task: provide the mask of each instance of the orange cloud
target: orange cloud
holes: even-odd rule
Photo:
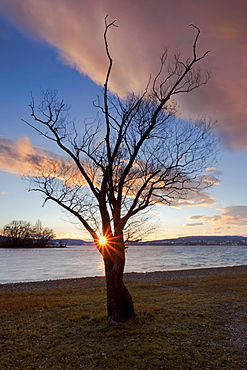
[[[73,164],[69,159],[52,153],[33,146],[28,137],[25,137],[16,141],[13,141],[0,137],[0,170],[23,176],[51,176],[62,180],[69,187],[72,185],[87,185],[85,181],[80,175]],[[186,192],[187,196],[186,199],[171,200],[171,206],[179,208],[183,206],[193,207],[196,206],[210,206],[214,204],[214,198],[206,192],[199,189],[196,192],[189,189]],[[96,169],[90,167],[90,162],[83,161],[84,165],[89,169],[96,186],[99,185],[98,181],[101,181]],[[127,189],[126,197],[131,198],[135,196],[135,189],[138,189],[142,184],[142,180],[138,178],[132,180],[134,187],[132,192]],[[161,213],[160,211],[148,211],[157,215]],[[215,180],[214,183],[216,186],[219,182]],[[210,184],[214,182],[210,177]]]
[[[38,156],[43,157],[48,157],[48,153],[38,148],[33,147],[30,141],[27,137],[22,138],[15,142],[10,140],[6,139],[0,137],[0,169],[11,173],[24,175],[28,175],[32,169],[32,163],[31,158],[33,159]]]
[[[56,155],[48,151],[46,151],[32,145],[28,137],[21,138],[15,142],[4,138],[0,138],[0,170],[23,176],[39,176],[43,177],[50,176],[63,180],[68,187],[72,185],[86,185],[85,180],[80,175],[73,164],[68,158]],[[84,165],[87,166],[87,162],[85,161]]]
[[[187,26],[191,23],[196,24],[202,31],[198,52],[204,52],[210,48],[211,52],[203,62],[202,67],[212,71],[212,77],[207,85],[180,99],[179,103],[184,117],[190,115],[207,114],[218,120],[218,131],[225,144],[233,150],[247,149],[247,115],[246,92],[247,52],[246,44],[247,36],[247,24],[246,19],[247,3],[241,0],[230,1],[220,0],[210,0],[202,2],[191,0],[177,2],[172,0],[148,0],[140,4],[131,0],[83,0],[38,0],[1,0],[0,9],[11,21],[31,36],[46,42],[56,49],[62,61],[86,75],[98,84],[103,84],[107,67],[107,60],[103,45],[104,18],[106,14],[110,14],[110,20],[117,19],[119,27],[112,29],[109,35],[109,43],[114,62],[114,69],[111,79],[111,89],[121,95],[130,90],[138,91],[147,85],[150,73],[154,76],[158,69],[160,56],[163,46],[168,46],[171,50],[180,49],[185,58],[191,56],[191,45],[195,35],[193,29]]]

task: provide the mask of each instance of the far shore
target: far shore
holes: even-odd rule
[[[6,245],[0,245],[0,248],[7,249],[46,249],[63,248],[67,248],[67,246],[63,245],[62,246],[60,245],[41,246],[29,246],[23,245],[25,246]]]
[[[232,275],[242,273],[247,273],[247,265],[240,265],[242,266],[220,267],[204,268],[196,269],[180,270],[160,271],[141,273],[137,273],[133,272],[124,274],[124,279],[127,284],[152,284],[161,282],[165,282],[173,280],[179,280],[200,278],[214,276],[216,277],[220,275]],[[71,288],[88,288],[96,286],[100,283],[101,284],[105,280],[104,276],[97,276],[93,277],[73,278],[66,279],[50,280],[39,281],[23,282],[0,284],[0,292],[36,291],[44,291],[56,289]]]

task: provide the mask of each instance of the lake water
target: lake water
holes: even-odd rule
[[[0,283],[6,283],[34,281],[92,276],[99,276],[104,275],[104,267],[101,255],[93,246],[71,246],[67,248],[41,249],[0,249]],[[163,270],[173,270],[228,266],[247,265],[247,246],[161,246],[157,245],[151,246],[146,245],[144,246],[129,246],[126,255],[126,265],[125,272],[147,272]]]

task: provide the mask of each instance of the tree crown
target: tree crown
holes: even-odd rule
[[[166,49],[161,58],[160,69],[141,94],[129,93],[124,100],[109,91],[109,84],[113,63],[107,40],[107,35],[110,28],[116,25],[114,21],[109,23],[106,16],[104,39],[106,53],[109,63],[103,90],[102,99],[98,98],[94,105],[100,112],[94,122],[87,123],[78,128],[70,117],[68,108],[55,91],[48,90],[44,92],[41,104],[36,108],[33,97],[30,106],[35,125],[28,123],[40,134],[57,144],[67,156],[62,159],[53,158],[47,159],[38,158],[30,189],[43,192],[46,200],[53,200],[78,219],[97,242],[101,233],[116,236],[129,228],[133,219],[138,223],[137,215],[141,214],[155,204],[170,204],[174,201],[188,196],[189,192],[202,190],[211,184],[203,174],[204,169],[212,164],[215,151],[215,140],[212,130],[212,123],[202,118],[193,123],[178,118],[178,108],[174,99],[177,94],[188,93],[206,83],[209,78],[208,72],[203,75],[197,65],[209,52],[197,56],[197,45],[200,33],[200,29],[193,25],[196,33],[192,48],[192,58],[183,61],[177,52],[170,61]]]

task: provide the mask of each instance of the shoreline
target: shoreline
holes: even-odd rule
[[[241,266],[215,267],[194,269],[159,271],[140,273],[133,272],[124,274],[124,279],[127,284],[135,283],[150,284],[175,280],[191,279],[214,276],[226,275],[230,275],[242,273],[247,273],[247,265],[239,265]],[[96,276],[94,277],[70,278],[38,281],[22,282],[0,284],[0,292],[10,292],[29,291],[33,292],[38,291],[44,291],[56,289],[71,288],[88,288],[96,286],[105,282],[105,276]]]

